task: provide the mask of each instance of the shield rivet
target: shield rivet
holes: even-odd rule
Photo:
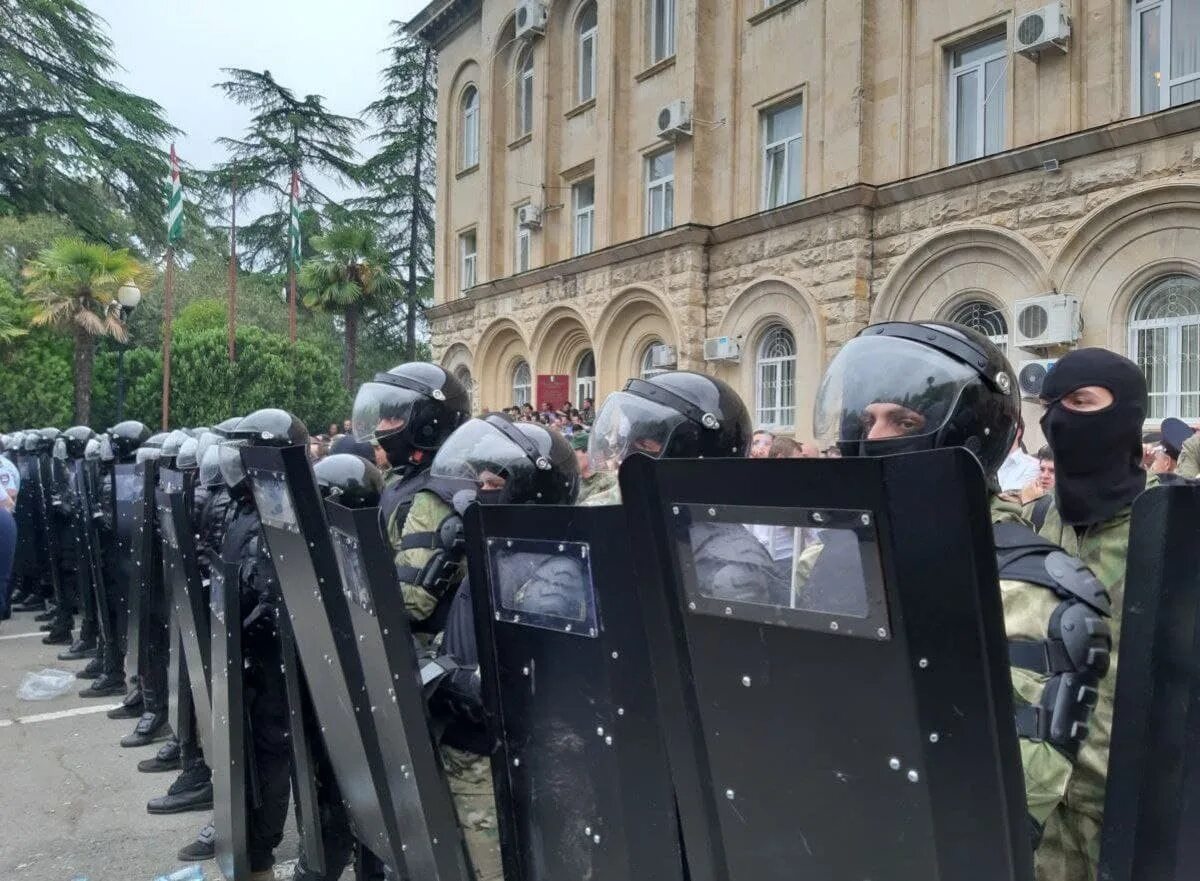
[[[524,666],[526,667],[523,667],[522,672],[524,676],[529,676],[530,674],[530,670],[528,666]]]
[[[520,765],[520,761],[519,757],[515,757],[513,760],[513,764],[514,766],[518,766]]]
[[[893,757],[889,759],[888,764],[892,770],[897,771],[901,769],[901,763],[899,757]]]
[[[557,547],[558,551],[561,552],[565,551],[565,545],[560,543]]]
[[[940,738],[939,733],[934,732],[929,735],[929,739],[930,743],[935,743],[935,744],[939,742]]]
[[[929,662],[927,658],[920,658],[918,662],[919,669],[925,669],[929,667]]]
[[[724,610],[724,614],[728,615],[732,615],[733,611],[732,608],[727,606]]]
[[[590,826],[586,826],[584,831],[586,836],[587,835],[591,835],[592,833],[592,829]]]
[[[605,743],[610,746],[612,745],[613,739],[611,735],[605,737]]]
[[[615,660],[619,658],[619,654],[616,650],[611,653],[611,658]]]
[[[907,773],[907,777],[908,781],[912,783],[916,783],[920,781],[920,776],[918,772],[914,769],[910,769]]]
[[[620,716],[624,716],[625,712],[624,708],[620,706],[617,710],[617,715]]]
[[[716,516],[716,509],[710,507],[708,510],[708,514],[711,518]]]
[[[881,627],[876,630],[877,636],[881,639],[885,639],[887,636],[887,632],[885,628]]]
[[[678,516],[680,512],[680,510],[678,506],[672,506],[672,514]]]
[[[603,736],[604,734],[604,729],[601,725],[601,727],[597,727],[596,732],[598,736]]]
[[[689,610],[694,611],[696,610],[696,603],[693,601],[689,601],[688,606]]]
[[[829,627],[831,631],[836,631],[839,629],[839,625],[837,621],[830,621]]]
[[[601,840],[601,836],[598,834],[594,834],[593,837],[593,841],[595,844],[599,844]]]
[[[725,791],[725,795],[728,800],[733,800],[735,797],[735,791],[732,789],[728,789]]]
[[[815,522],[820,523],[824,522],[825,518],[821,512],[813,512],[811,515],[811,519]]]
[[[870,525],[870,516],[867,514],[863,514],[860,518],[861,523],[865,526]]]
[[[750,687],[752,683],[752,680],[750,676],[747,675],[742,677],[741,682],[744,687]]]

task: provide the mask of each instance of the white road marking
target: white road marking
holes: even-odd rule
[[[8,640],[24,638],[28,638],[46,635],[41,631],[35,631],[35,632],[0,635],[0,640]]]
[[[0,728],[8,727],[19,724],[23,725],[41,722],[105,712],[121,706],[121,704],[110,704],[112,705],[87,706],[54,712],[33,715],[19,718],[14,720],[6,719],[0,719]]]

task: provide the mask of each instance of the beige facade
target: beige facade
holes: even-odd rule
[[[478,407],[500,408],[525,395],[525,375],[577,374],[591,351],[598,399],[649,367],[653,345],[673,346],[678,368],[704,370],[733,381],[761,421],[809,435],[812,402],[823,366],[836,349],[872,320],[967,317],[997,339],[1007,333],[1013,300],[1059,292],[1081,300],[1083,345],[1106,345],[1143,362],[1155,392],[1155,415],[1200,416],[1200,181],[1200,104],[1186,102],[1200,96],[1200,0],[1071,0],[1067,51],[1050,48],[1034,60],[1012,52],[1019,17],[1045,4],[988,0],[782,0],[553,0],[542,35],[515,37],[514,0],[435,0],[410,26],[438,48],[440,63],[436,304],[429,312],[435,358],[474,380]],[[687,102],[692,134],[670,140],[658,137],[658,112],[678,100]],[[740,342],[739,360],[704,361],[704,339],[726,336]],[[660,154],[673,156],[673,216],[663,217]],[[1164,66],[1151,38],[1162,31],[1176,35]],[[540,209],[540,225],[522,231],[517,211],[527,205]],[[1010,348],[1014,364],[1040,354]],[[1157,9],[1158,32],[1140,22]]]

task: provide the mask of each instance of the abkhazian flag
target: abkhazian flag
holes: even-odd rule
[[[299,268],[301,259],[299,188],[299,171],[293,171],[291,181],[289,227],[289,251],[292,266]]]
[[[169,244],[174,244],[181,239],[183,230],[183,197],[180,178],[179,165],[174,143],[170,149],[170,175],[168,183],[167,240]]]

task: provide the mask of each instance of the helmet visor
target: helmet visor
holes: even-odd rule
[[[979,378],[973,368],[914,341],[892,337],[872,336],[855,338],[840,350],[828,369],[818,393],[814,413],[814,430],[822,448],[841,444],[843,452],[856,455],[862,451],[861,443],[908,440],[912,449],[935,445],[936,436],[952,417],[964,388]],[[882,444],[878,450],[900,452],[905,447]]]
[[[206,450],[200,461],[199,481],[207,487],[216,487],[222,484],[223,478],[220,466],[220,444],[212,444]]]
[[[225,484],[232,489],[240,484],[245,479],[245,473],[241,458],[241,447],[245,446],[247,442],[243,440],[234,440],[221,443],[217,448],[219,456],[219,469]]]
[[[151,460],[156,460],[161,457],[162,451],[160,447],[154,447],[142,446],[137,449],[135,457],[135,462],[141,464]]]
[[[66,440],[60,437],[54,441],[52,454],[55,459],[61,460],[65,460],[68,458]]]
[[[354,403],[352,418],[352,431],[359,441],[374,442],[379,436],[401,430],[410,422],[415,403],[424,397],[420,392],[379,382],[367,382],[360,387]]]
[[[671,408],[626,392],[617,392],[608,397],[597,416],[590,435],[588,448],[591,470],[596,471],[616,471],[628,455],[639,451],[658,459],[666,452],[674,432],[689,419]]]
[[[523,485],[532,480],[537,469],[535,464],[524,450],[495,427],[480,419],[473,419],[455,431],[438,452],[431,466],[431,476],[473,482],[481,489],[501,489],[510,483]]]
[[[188,438],[181,444],[176,459],[176,464],[179,469],[195,469],[198,465],[197,453],[198,447],[198,441],[193,438]]]
[[[91,438],[86,442],[85,449],[85,460],[94,461],[100,458],[101,444],[97,439]]]
[[[99,456],[102,461],[109,462],[115,460],[115,454],[110,436],[106,434],[101,437],[99,449]]]
[[[209,448],[219,445],[225,438],[212,431],[207,431],[202,434],[197,442],[196,457],[196,461],[202,464]]]

